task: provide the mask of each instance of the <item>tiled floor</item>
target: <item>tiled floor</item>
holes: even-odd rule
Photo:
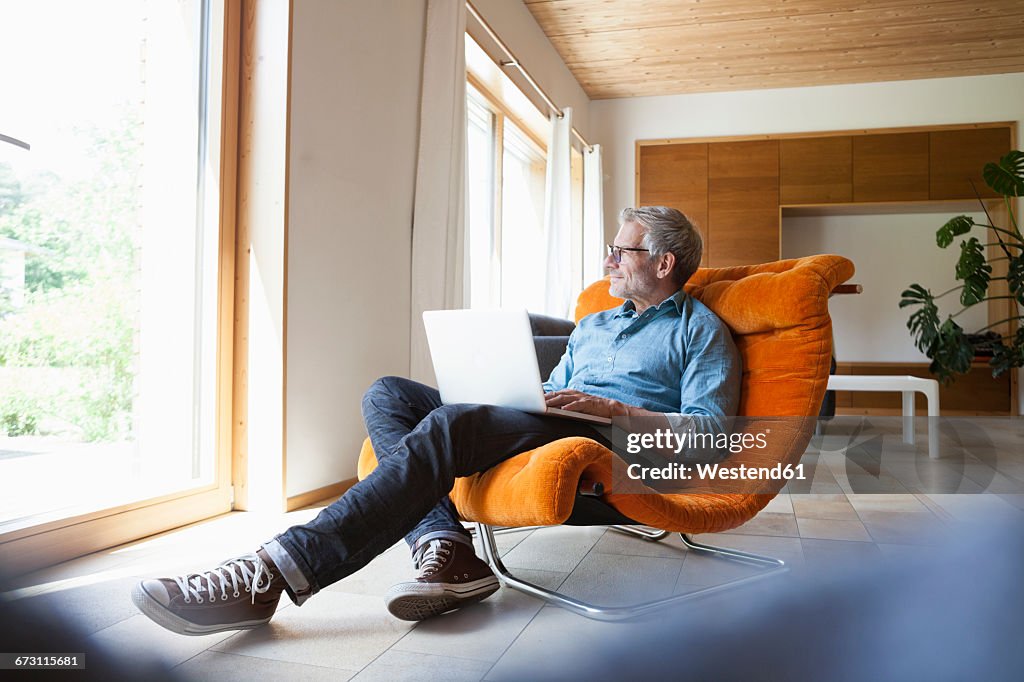
[[[8,595],[69,619],[88,636],[85,645],[158,658],[183,679],[210,680],[292,679],[325,680],[515,679],[524,666],[542,665],[551,648],[566,640],[599,642],[607,634],[628,632],[631,625],[592,622],[508,588],[477,605],[418,624],[395,620],[384,610],[382,594],[393,583],[412,574],[405,544],[394,546],[362,570],[329,587],[299,609],[285,598],[272,624],[258,630],[201,637],[182,637],[162,629],[137,612],[128,594],[137,579],[209,568],[220,560],[247,551],[285,527],[311,519],[316,508],[276,516],[236,513],[23,576]],[[788,581],[827,576],[886,557],[911,558],[958,537],[970,523],[998,518],[1024,522],[1024,506],[1018,498],[995,494],[857,494],[839,491],[809,495],[781,494],[751,522],[726,533],[696,536],[699,541],[775,556],[791,565]],[[756,569],[687,552],[676,535],[656,544],[603,528],[559,527],[498,535],[507,567],[523,577],[582,599],[614,604],[654,599],[750,575]],[[717,600],[745,599],[743,590],[725,591]],[[771,590],[772,578],[757,584]],[[1010,471],[1021,478],[1024,467]]]

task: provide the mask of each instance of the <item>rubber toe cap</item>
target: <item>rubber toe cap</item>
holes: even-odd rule
[[[160,604],[165,607],[170,604],[170,597],[165,586],[162,581],[154,579],[142,581],[140,586],[145,593]]]

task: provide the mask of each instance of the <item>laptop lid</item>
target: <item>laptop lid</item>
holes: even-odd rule
[[[525,309],[512,310],[456,310],[424,311],[423,317],[427,338],[441,399],[444,404],[461,403],[491,404],[531,412],[544,412],[546,405],[528,314]]]

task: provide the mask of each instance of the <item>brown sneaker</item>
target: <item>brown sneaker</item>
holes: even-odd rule
[[[136,606],[153,621],[167,629],[182,635],[202,635],[228,630],[252,629],[267,623],[273,616],[286,583],[283,577],[262,548],[253,553],[226,561],[216,568],[199,574],[189,574],[172,578],[148,579],[140,582],[133,588],[132,599]]]
[[[433,538],[416,547],[413,556],[415,566],[420,572],[414,581],[399,583],[391,587],[385,596],[386,605],[390,613],[403,620],[418,621],[483,600],[498,590],[499,582],[487,563],[477,557],[470,539]]]

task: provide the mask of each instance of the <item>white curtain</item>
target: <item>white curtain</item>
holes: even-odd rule
[[[571,148],[572,108],[565,108],[562,117],[551,115],[551,131],[548,147],[545,194],[545,210],[544,231],[546,242],[545,299],[545,314],[564,318],[568,317],[571,293],[571,256],[570,252],[572,191],[571,182]]]
[[[421,99],[419,141],[412,235],[410,376],[416,380],[436,386],[421,314],[426,310],[461,308],[464,302],[465,206],[466,90],[465,49],[466,6],[464,0],[428,0]]]
[[[596,144],[584,152],[583,223],[583,288],[604,276],[603,262],[605,257],[605,243],[603,203],[603,185],[602,152],[600,145]]]

